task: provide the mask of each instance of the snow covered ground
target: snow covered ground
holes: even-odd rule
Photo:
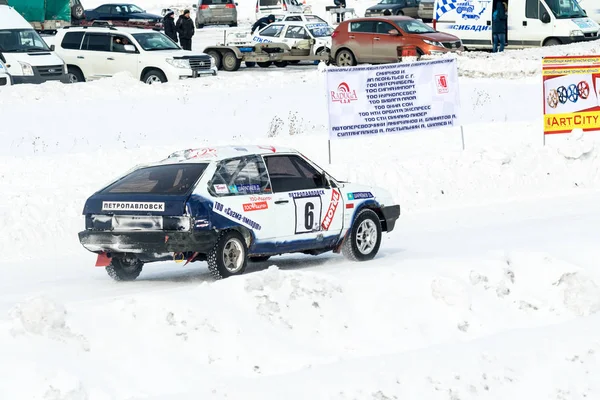
[[[165,399],[454,399],[600,399],[600,267],[600,208],[600,139],[594,134],[555,136],[542,141],[540,55],[561,52],[572,54],[598,53],[599,44],[497,54],[468,54],[459,58],[465,143],[463,152],[459,129],[332,142],[332,162],[329,166],[322,75],[315,66],[245,70],[208,79],[149,87],[126,75],[79,85],[16,86],[0,91],[0,252],[0,399],[86,400]],[[294,146],[341,178],[384,186],[393,193],[403,212],[394,232],[385,235],[380,255],[371,263],[348,263],[339,255],[276,257],[265,263],[254,264],[245,276],[214,282],[203,264],[164,263],[147,266],[137,282],[114,283],[78,243],[84,201],[95,189],[137,163],[162,158],[174,150],[211,144],[257,143]],[[222,35],[221,28],[207,28],[195,42],[199,46]],[[138,1],[139,5],[160,10],[165,4],[159,0]],[[254,5],[240,0],[249,21]]]

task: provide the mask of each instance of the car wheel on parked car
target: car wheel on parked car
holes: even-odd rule
[[[381,243],[382,231],[381,224],[378,215],[373,211],[369,209],[365,209],[360,211],[349,231],[342,247],[342,254],[348,259],[354,261],[367,261],[373,259],[376,255],[379,249]]]
[[[70,83],[78,83],[85,82],[85,78],[83,74],[79,68],[75,66],[70,65],[66,68],[68,69],[68,74]]]
[[[240,233],[233,230],[229,230],[221,233],[215,245],[209,253],[207,259],[208,267],[211,273],[216,279],[220,279],[243,274],[247,265],[247,247],[244,239]]]
[[[167,82],[166,76],[161,71],[154,69],[145,73],[143,77],[142,76],[142,81],[148,84],[163,83]]]
[[[106,268],[108,275],[117,281],[132,281],[136,279],[140,274],[143,268],[144,263],[137,259],[129,259],[113,258],[110,264]]]
[[[341,67],[350,66],[355,66],[356,64],[356,60],[353,54],[350,50],[344,49],[342,50],[341,50],[337,53],[335,61],[336,61],[336,65]]]

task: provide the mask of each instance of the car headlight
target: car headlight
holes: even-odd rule
[[[34,74],[33,68],[30,64],[22,62],[19,62],[20,65],[24,76],[33,76]]]
[[[214,58],[215,57],[209,56],[211,61],[211,68],[214,68],[216,66],[216,62]]]
[[[570,36],[573,37],[584,36],[583,32],[580,30],[573,30],[570,32]]]
[[[190,65],[189,60],[185,59],[179,59],[167,58],[166,61],[169,64],[177,68],[185,68],[189,69]]]
[[[64,65],[63,63],[63,73],[66,74],[68,73],[68,70],[66,62]]]
[[[432,41],[424,39],[423,38],[423,42],[432,46],[439,47],[444,47],[442,43],[436,41]]]

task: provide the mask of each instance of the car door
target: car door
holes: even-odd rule
[[[544,4],[538,0],[526,0],[524,14],[522,4],[515,4],[509,3],[509,9],[507,15],[509,19],[509,27],[514,27],[508,37],[509,45],[514,44],[519,44],[525,47],[539,47],[543,38],[552,36],[553,32],[553,25],[551,22],[547,23],[542,22],[542,16],[546,13],[549,17],[551,14],[546,8]]]
[[[273,217],[278,221],[279,229],[279,240],[292,247],[287,251],[296,251],[309,249],[322,248],[336,242],[342,229],[344,206],[339,189],[330,187],[325,175],[305,159],[297,154],[276,154],[264,156],[273,195]]]
[[[61,42],[57,47],[57,51],[60,57],[64,60],[66,64],[79,66],[81,60],[77,57],[82,55],[81,48],[85,32],[81,31],[77,32],[67,32],[64,36]]]
[[[126,52],[124,46],[127,44],[135,46],[126,36],[114,34],[111,37],[111,49],[110,54],[107,54],[106,61],[106,66],[105,73],[112,76],[120,72],[129,72],[136,78],[138,78],[141,71],[138,71],[139,53],[139,49],[136,48],[136,52]]]
[[[375,31],[375,22],[371,20],[359,20],[354,22],[350,22],[349,25],[348,41],[345,45],[350,48],[359,63],[366,62],[372,62],[373,56],[373,39]]]
[[[375,21],[375,33],[373,36],[373,62],[382,63],[390,63],[398,61],[398,47],[403,46],[406,41],[406,37],[401,35],[402,34],[398,28],[387,22],[383,21]]]
[[[110,33],[94,32],[92,33],[86,33],[83,40],[82,49],[80,55],[77,55],[78,63],[87,81],[109,76],[106,70],[106,62],[111,53],[111,37]]]
[[[287,44],[291,47],[296,45],[300,40],[307,39],[311,37],[303,26],[299,25],[289,25],[286,30],[282,40],[282,42]]]
[[[253,36],[252,41],[259,43],[271,43],[277,41],[276,39],[280,37],[284,27],[284,24],[271,24],[263,29],[257,34]]]
[[[275,215],[273,196],[264,163],[261,157],[256,155],[250,155],[226,159],[219,162],[213,176],[208,183],[208,191],[213,198],[213,214],[211,218],[212,224],[216,229],[224,229],[231,226],[241,225],[251,230],[255,237],[256,242],[271,241],[280,236],[282,231],[280,222]]]

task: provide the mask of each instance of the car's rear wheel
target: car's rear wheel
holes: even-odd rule
[[[340,51],[339,51],[336,56],[336,65],[342,67],[352,66],[356,65],[356,60],[353,54],[350,50],[344,49]]]
[[[247,247],[243,237],[238,231],[227,231],[220,234],[216,243],[207,256],[208,267],[212,275],[217,279],[221,279],[236,275],[240,275],[244,273],[247,265]]]
[[[81,70],[77,67],[72,65],[68,65],[67,69],[70,83],[78,83],[85,82],[85,78]]]
[[[249,260],[252,262],[257,263],[269,261],[268,260],[272,257],[268,256],[256,256],[254,257],[249,257]]]
[[[143,268],[144,263],[136,258],[132,259],[118,258],[112,258],[110,265],[106,267],[107,274],[116,281],[132,281],[136,279],[140,274]]]
[[[373,259],[376,255],[381,244],[382,232],[381,224],[378,216],[373,210],[367,209],[363,209],[357,216],[352,226],[349,231],[342,247],[342,254],[348,259],[354,261],[367,261]]]
[[[166,76],[161,71],[154,69],[145,73],[142,79],[143,82],[147,84],[165,83],[167,80]]]
[[[275,67],[283,68],[287,67],[288,63],[287,61],[277,61],[273,63],[277,66]]]
[[[248,68],[254,68],[256,66],[256,62],[253,62],[245,61],[245,66]]]
[[[264,62],[258,62],[256,63],[260,66],[259,67],[263,68],[267,68],[271,66],[272,62],[271,61],[268,61]]]

